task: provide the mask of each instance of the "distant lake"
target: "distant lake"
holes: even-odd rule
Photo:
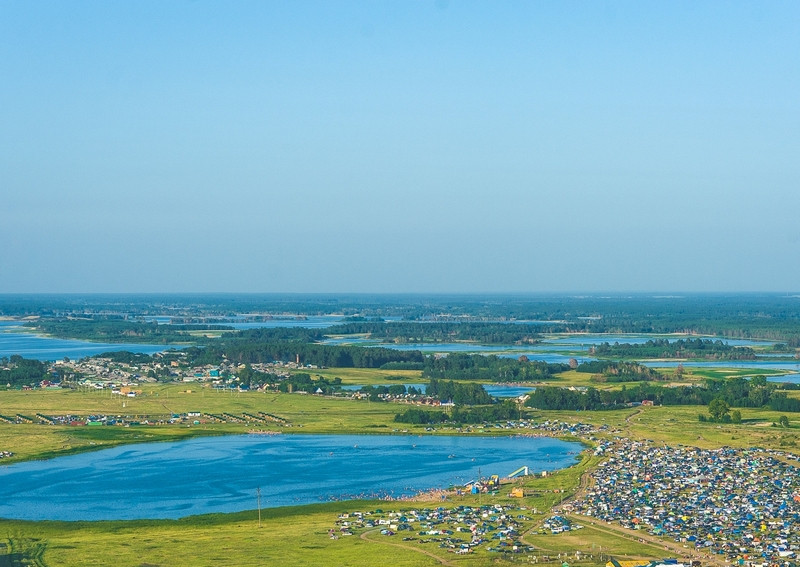
[[[323,315],[319,316],[277,317],[271,319],[266,319],[262,321],[248,321],[245,316],[231,317],[232,321],[219,321],[209,320],[204,324],[213,325],[221,325],[237,329],[238,330],[256,328],[325,328],[345,322],[340,315]],[[158,324],[165,325],[171,324],[172,318],[167,316],[157,316],[153,317],[143,317],[141,320],[149,322],[157,322]]]
[[[547,438],[357,435],[283,435],[270,436],[250,435],[200,438],[178,442],[132,445],[48,460],[0,466],[0,517],[31,520],[95,520],[161,518],[178,518],[190,515],[256,509],[256,489],[260,487],[263,508],[348,499],[411,495],[424,490],[461,485],[479,476],[506,475],[525,465],[536,473],[564,468],[576,463],[582,444]]]
[[[787,374],[787,375],[768,377],[767,380],[771,382],[782,383],[796,383],[794,384],[800,383],[800,374]]]
[[[494,397],[501,398],[514,398],[532,392],[536,388],[532,386],[528,386],[501,384],[494,384],[484,383],[482,385],[488,394]],[[425,394],[427,388],[427,384],[413,383],[415,384],[403,384],[406,388],[413,387]],[[341,389],[351,391],[357,391],[364,387],[363,385],[344,385]],[[383,385],[388,386],[392,385],[388,383]]]
[[[311,328],[320,329],[343,323],[341,316],[308,316],[301,318],[278,318],[261,321],[240,321],[229,323],[219,323],[239,330],[257,328]]]
[[[743,361],[694,361],[690,362],[670,361],[641,361],[643,365],[656,368],[674,368],[681,364],[687,367],[710,368],[715,368],[719,367],[726,368],[751,369],[755,371],[762,370],[774,370],[778,371],[785,370],[800,372],[800,360],[786,361],[764,360],[747,360]]]
[[[483,345],[471,343],[383,343],[376,340],[360,338],[361,337],[348,337],[344,338],[324,339],[323,344],[336,346],[345,345],[388,348],[403,351],[411,351],[418,350],[422,352],[459,352],[489,354],[504,352],[513,349],[518,349],[521,347],[508,345]]]
[[[65,358],[78,359],[103,353],[123,350],[139,353],[152,354],[166,350],[173,347],[161,345],[151,345],[128,343],[104,343],[46,337],[37,335],[30,332],[17,321],[0,321],[0,357],[9,357],[13,355],[20,355],[24,358],[51,361]]]
[[[484,389],[492,396],[499,398],[515,398],[533,392],[536,388],[532,386],[511,385],[499,384],[483,384]]]
[[[643,344],[650,340],[666,339],[672,342],[679,340],[694,340],[699,339],[715,341],[719,340],[731,346],[761,346],[774,344],[774,341],[760,341],[749,339],[731,339],[718,337],[678,334],[670,334],[666,335],[660,334],[591,334],[578,333],[566,336],[549,337],[543,340],[543,345],[549,345],[591,346],[606,343],[613,344],[617,342],[621,344]]]

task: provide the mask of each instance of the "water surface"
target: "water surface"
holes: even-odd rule
[[[462,484],[481,475],[507,475],[525,464],[534,472],[559,469],[575,463],[581,444],[546,438],[358,435],[241,435],[195,439],[178,442],[131,445],[90,453],[0,467],[0,517],[31,520],[91,520],[157,518],[176,518],[198,514],[256,509],[256,489],[260,488],[262,507],[293,505],[345,499],[411,495],[423,490]]]
[[[55,338],[36,335],[16,321],[0,321],[0,357],[9,357],[13,355],[20,355],[27,359],[54,361],[68,357],[74,360],[107,352],[126,351],[151,355],[172,348],[182,348],[159,345],[152,345],[129,343],[107,343]]]

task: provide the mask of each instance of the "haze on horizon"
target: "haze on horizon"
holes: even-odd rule
[[[471,2],[449,1],[321,2],[167,2],[123,0],[119,2],[5,2],[0,5],[0,212],[0,292],[368,292],[797,291],[800,278],[800,96],[800,4],[793,2]]]

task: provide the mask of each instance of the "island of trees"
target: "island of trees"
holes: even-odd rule
[[[687,339],[679,339],[671,341],[667,339],[651,339],[642,344],[615,343],[611,344],[607,342],[592,347],[590,353],[599,357],[612,358],[656,359],[660,358],[667,359],[673,358],[688,359],[727,360],[753,360],[757,357],[755,351],[751,347],[737,346],[732,346],[718,339],[691,338]]]

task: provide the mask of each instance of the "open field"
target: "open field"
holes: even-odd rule
[[[561,554],[568,554],[570,563],[575,561],[576,552],[586,560],[596,563],[604,563],[605,556],[612,555],[618,559],[647,559],[663,555],[664,551],[663,547],[631,540],[623,536],[610,534],[606,531],[594,527],[587,522],[582,521],[583,529],[555,535],[544,535],[533,533],[526,536],[524,540],[531,543],[544,554],[554,555]]]
[[[663,385],[672,384],[691,384],[702,383],[707,379],[721,379],[739,377],[751,377],[759,374],[771,377],[779,377],[793,372],[788,371],[774,370],[764,371],[754,369],[732,368],[706,368],[692,367],[687,362],[681,377],[675,374],[676,369],[671,367],[653,368],[667,378],[667,382],[658,382]],[[620,390],[624,383],[628,388],[638,382],[618,383],[605,383],[592,381],[592,374],[570,370],[559,374],[555,379],[546,381],[546,385],[594,387],[599,390]]]
[[[268,430],[303,433],[388,433],[402,425],[393,423],[394,415],[403,408],[395,404],[371,402],[340,398],[326,398],[308,395],[255,392],[228,393],[207,388],[189,390],[185,385],[157,385],[143,388],[143,394],[134,398],[111,397],[108,391],[89,390],[81,392],[72,390],[0,391],[0,414],[7,416],[21,415],[31,417],[38,413],[50,416],[69,414],[85,418],[90,415],[125,415],[133,417],[157,416],[168,418],[173,414],[199,411],[205,414],[230,414],[242,417],[243,413],[256,414],[263,412],[285,419],[288,425],[270,422],[213,423],[205,418],[201,424],[179,424],[93,427],[57,425],[0,424],[0,450],[15,452],[15,457],[6,461],[50,457],[125,443],[179,439],[197,436],[242,433],[252,430]]]
[[[341,378],[343,384],[360,385],[419,383],[428,382],[422,376],[422,372],[417,370],[390,370],[355,368],[334,368],[330,369],[314,369],[307,371],[314,377],[321,376],[327,379],[332,379],[337,377]]]
[[[667,407],[643,407],[621,410],[585,412],[551,411],[546,412],[538,411],[533,412],[534,420],[557,419],[569,422],[590,423],[597,426],[607,425],[617,434],[633,439],[647,439],[670,445],[680,444],[708,448],[724,446],[741,447],[759,447],[800,452],[800,415],[789,414],[790,428],[773,427],[772,423],[777,421],[782,413],[763,409],[741,408],[743,422],[739,424],[700,423],[697,414],[707,414],[705,406],[672,406]]]

